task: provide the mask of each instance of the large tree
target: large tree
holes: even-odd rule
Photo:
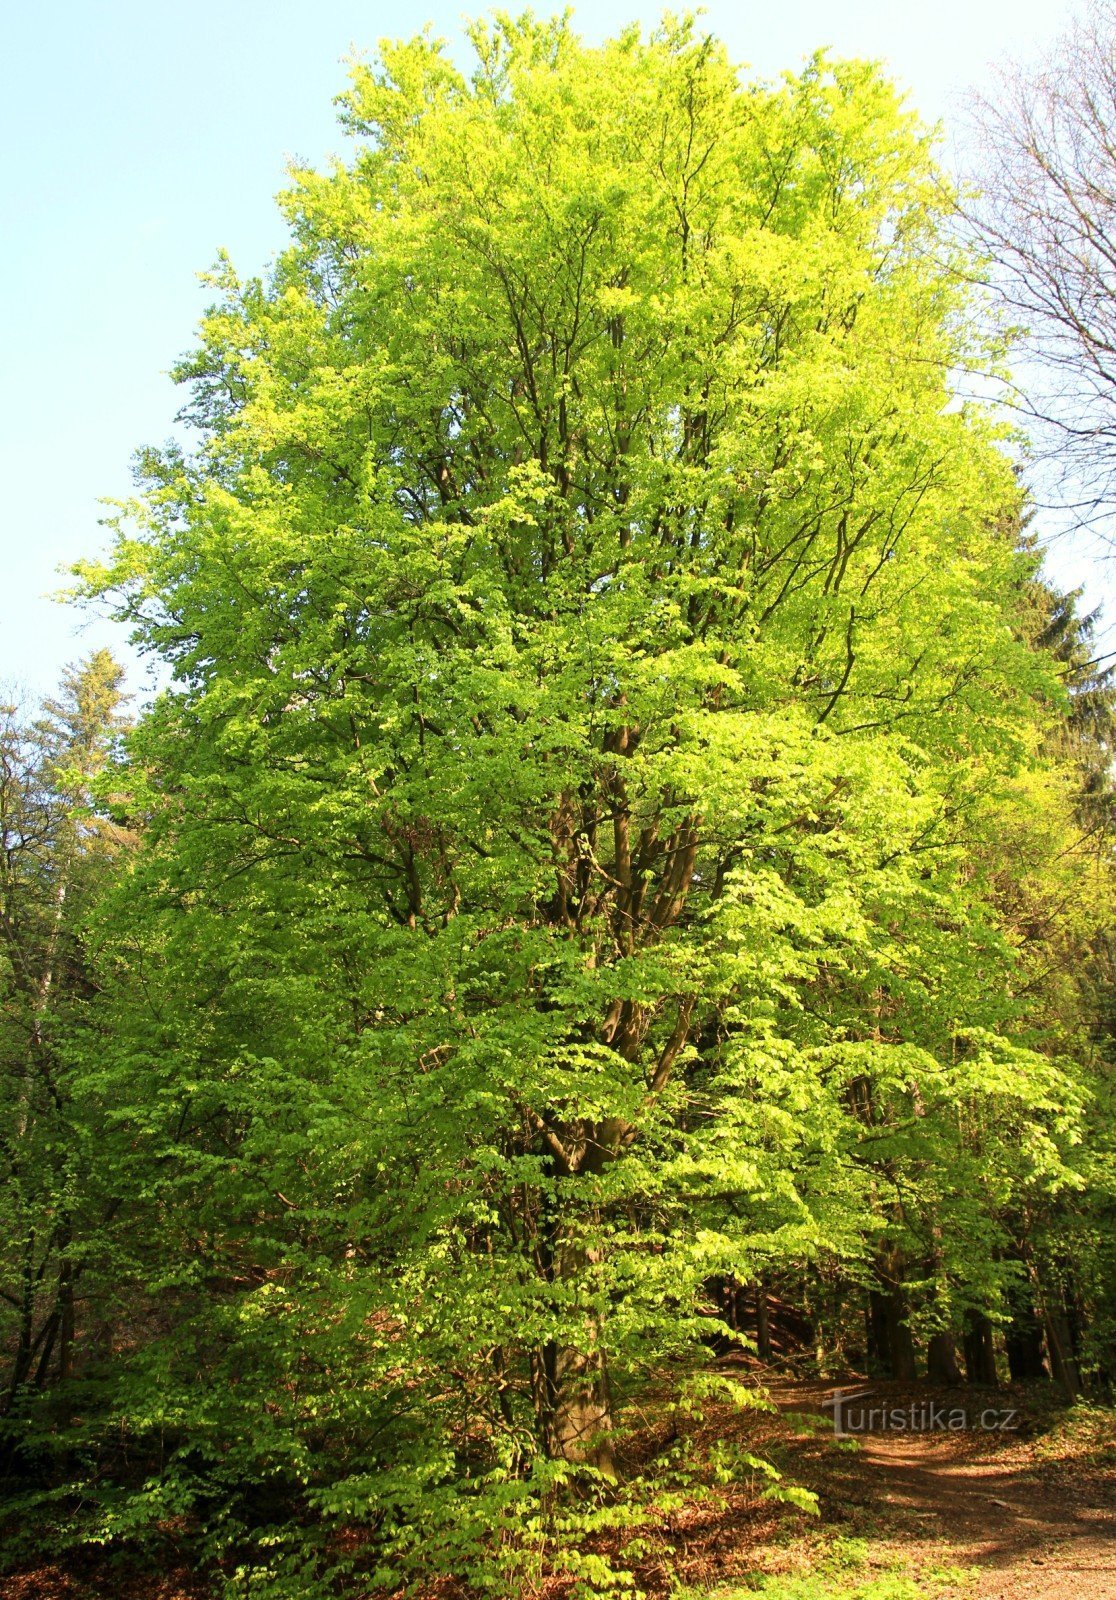
[[[284,201],[294,239],[266,285],[222,267],[198,351],[182,366],[197,449],[146,457],[147,490],[92,588],[112,590],[174,678],[132,743],[146,846],[112,913],[132,952],[108,987],[121,1182],[135,1197],[131,1266],[174,1326],[132,1369],[119,1403],[123,1428],[175,1444],[143,1500],[150,1516],[208,1504],[229,1543],[281,1492],[303,1496],[328,1525],[370,1524],[379,1551],[466,1566],[474,1538],[527,1516],[523,1484],[587,1465],[611,1474],[616,1403],[701,1329],[702,1286],[717,1273],[749,1279],[773,1260],[847,1259],[905,1324],[904,1259],[975,1296],[1011,1185],[1058,1185],[1077,1102],[1035,1033],[1015,1038],[1028,1004],[1010,937],[966,845],[991,836],[1002,786],[1033,761],[1061,700],[1054,662],[1010,624],[1033,558],[1013,536],[1016,487],[985,416],[951,402],[950,371],[982,360],[942,224],[951,207],[924,135],[874,68],[820,59],[774,86],[743,82],[716,43],[683,23],[586,49],[565,24],[504,21],[470,30],[477,65],[468,78],[425,36],[356,68],[342,110],[358,150],[328,174],[300,171]],[[270,1533],[252,1560],[276,1561]]]

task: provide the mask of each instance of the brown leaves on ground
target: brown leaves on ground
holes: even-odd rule
[[[102,1563],[75,1558],[64,1567],[52,1564],[0,1579],[1,1600],[208,1600],[211,1591],[201,1585],[186,1571],[157,1574],[125,1569],[106,1560]]]

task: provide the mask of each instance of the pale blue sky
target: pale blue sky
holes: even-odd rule
[[[41,692],[52,685],[62,664],[104,640],[123,653],[121,631],[83,620],[44,597],[62,584],[59,567],[103,547],[98,498],[128,493],[132,450],[167,437],[180,398],[164,373],[190,341],[206,297],[195,276],[225,246],[242,272],[259,271],[284,242],[273,195],[282,185],[288,155],[319,162],[345,145],[335,125],[332,98],[344,82],[343,56],[386,35],[410,34],[430,19],[438,32],[459,44],[462,8],[441,3],[274,0],[7,0],[0,26],[0,117],[5,155],[0,189],[8,242],[0,257],[4,381],[0,395],[0,680]],[[990,61],[1042,51],[1070,15],[1062,0],[942,0],[914,5],[863,0],[786,0],[762,6],[711,0],[705,16],[736,58],[766,74],[795,66],[818,45],[886,60],[925,116],[951,123],[970,85],[988,87]],[[632,19],[657,21],[660,6],[602,0],[574,11],[582,32],[597,38]],[[1076,579],[1086,570],[1062,560],[1063,574]]]

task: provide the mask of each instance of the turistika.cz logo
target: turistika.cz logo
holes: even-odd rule
[[[823,1403],[833,1414],[835,1436],[844,1437],[867,1433],[902,1432],[964,1431],[971,1429],[987,1431],[1017,1431],[1017,1410],[1012,1408],[986,1408],[975,1414],[965,1407],[952,1407],[926,1400],[912,1401],[907,1405],[883,1404],[869,1407],[864,1403],[876,1393],[870,1389],[852,1392],[838,1389]]]

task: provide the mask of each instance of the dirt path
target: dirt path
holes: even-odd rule
[[[1089,1503],[1099,1495],[1076,1496],[1064,1486],[1036,1483],[1017,1464],[950,1459],[948,1443],[914,1439],[876,1438],[864,1442],[861,1460],[873,1475],[884,1503],[923,1523],[923,1536],[948,1543],[958,1564],[985,1567],[976,1593],[994,1600],[1016,1600],[1017,1596],[1042,1595],[1054,1600],[1116,1600],[1116,1517],[1111,1506]]]
[[[1017,1431],[866,1432],[858,1436],[856,1448],[815,1457],[823,1519],[858,1522],[875,1533],[874,1540],[914,1570],[942,1563],[979,1569],[971,1592],[981,1600],[1116,1600],[1116,1462],[1089,1438],[1061,1440],[1029,1418],[1024,1400]],[[772,1393],[781,1411],[832,1414],[823,1404],[832,1391],[817,1385],[775,1385]],[[938,1395],[944,1407],[964,1407],[968,1416],[980,1415],[970,1390]],[[873,1393],[873,1404],[898,1399],[899,1391],[882,1384]]]

